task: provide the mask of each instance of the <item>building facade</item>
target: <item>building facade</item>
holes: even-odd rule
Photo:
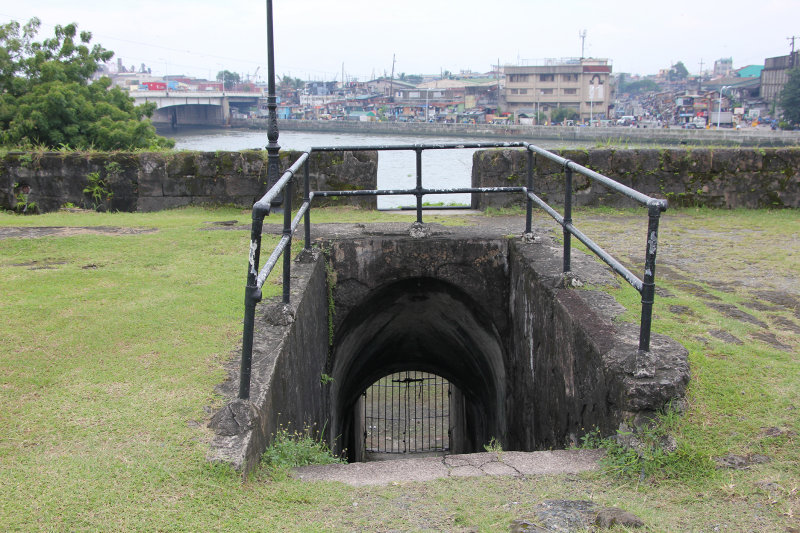
[[[776,103],[784,86],[788,79],[788,71],[793,68],[800,67],[800,51],[793,54],[784,56],[779,56],[766,59],[764,68],[761,72],[761,97],[769,103]]]
[[[612,99],[610,82],[611,66],[607,59],[576,59],[546,60],[543,65],[533,66],[504,66],[505,84],[501,99],[501,111],[516,113],[542,113],[549,118],[556,108],[568,108],[578,113],[582,121],[607,117]]]

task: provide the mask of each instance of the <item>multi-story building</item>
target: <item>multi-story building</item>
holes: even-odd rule
[[[606,118],[612,99],[610,82],[611,66],[607,59],[571,58],[572,59],[545,60],[544,64],[536,66],[504,66],[505,84],[501,101],[501,110],[516,113],[543,113],[549,117],[554,109],[561,108],[573,109],[580,116],[580,120]]]
[[[793,68],[800,67],[800,50],[790,55],[773,57],[766,59],[764,68],[761,72],[761,87],[760,96],[770,104],[777,102],[784,85],[788,80],[788,71]]]
[[[719,59],[714,62],[714,68],[713,75],[715,78],[720,77],[726,77],[731,75],[733,68],[732,66],[733,64],[732,58],[723,58]]]

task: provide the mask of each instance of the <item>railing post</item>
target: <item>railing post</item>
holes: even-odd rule
[[[310,224],[310,213],[311,209],[310,202],[310,184],[309,167],[310,153],[304,164],[304,202],[309,204],[304,216],[304,248],[309,251],[311,247]]]
[[[648,212],[649,218],[647,236],[647,243],[645,261],[645,268],[641,293],[641,302],[642,306],[640,326],[639,347],[639,352],[648,352],[650,348],[650,338],[652,319],[652,312],[655,290],[655,272],[659,222],[661,212],[666,208],[663,203],[652,202],[648,206]]]
[[[251,236],[245,297],[245,305],[243,326],[242,355],[240,370],[239,399],[249,399],[250,387],[255,311],[256,304],[261,300],[262,295],[257,285],[257,281],[261,243],[261,237],[264,214],[254,209],[252,217]]]
[[[287,245],[283,252],[283,304],[289,304],[290,300],[291,251],[291,242],[292,238],[291,223],[292,194],[294,177],[292,177],[285,186],[284,191],[284,200],[283,204],[284,212],[284,219],[283,236],[288,238]]]
[[[422,148],[415,148],[416,158],[416,200],[417,220],[418,224],[423,222],[422,217]]]
[[[572,224],[572,170],[569,166],[570,161],[566,161],[564,165],[565,171],[565,194],[564,217],[563,238],[564,242],[563,247],[563,272],[571,272],[571,233],[567,230],[566,226]]]
[[[530,149],[527,149],[527,190],[529,195],[532,191],[533,187],[533,176],[534,154]],[[530,197],[526,193],[526,226],[525,233],[531,233],[532,229],[532,206],[533,202]]]

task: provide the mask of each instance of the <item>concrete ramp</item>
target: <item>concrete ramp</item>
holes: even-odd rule
[[[409,482],[421,482],[450,477],[505,476],[520,476],[574,474],[598,469],[598,460],[605,454],[600,450],[555,450],[531,452],[491,452],[433,457],[409,458],[385,461],[309,466],[293,469],[293,477],[305,481],[335,481],[354,486],[379,485]]]

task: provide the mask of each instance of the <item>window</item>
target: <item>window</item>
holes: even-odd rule
[[[563,74],[562,76],[562,80],[566,82],[573,82],[578,81],[580,75],[576,74]]]
[[[563,88],[564,94],[565,95],[576,95],[577,93],[577,89],[573,88],[565,88],[564,90]]]
[[[552,95],[553,93],[553,89],[541,89],[540,92],[540,94],[545,95]]]
[[[519,89],[511,89],[511,94],[514,95],[519,94]]]
[[[521,82],[527,82],[528,80],[528,75],[524,74],[510,74],[509,77],[509,81],[510,83]]]
[[[519,94],[527,94],[527,89],[520,89],[519,92]]]
[[[542,82],[553,82],[555,78],[555,74],[540,74],[539,77],[539,81]]]

